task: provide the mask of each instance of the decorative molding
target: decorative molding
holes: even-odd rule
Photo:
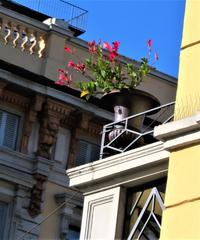
[[[23,109],[27,109],[29,106],[30,100],[27,98],[23,96],[12,92],[7,90],[5,90],[0,97],[0,100],[7,103],[14,105],[16,105],[22,108]]]
[[[35,176],[37,174],[48,177],[51,169],[54,163],[54,162],[55,161],[51,160],[38,156],[38,158],[37,156],[33,162],[33,169],[32,171]]]
[[[102,118],[112,121],[113,119],[113,114],[94,105],[74,96],[61,91],[59,91],[50,87],[45,86],[41,84],[35,82],[31,82],[24,78],[20,76],[4,70],[0,69],[1,80],[2,79],[4,79],[10,83],[16,84],[20,86],[36,92],[36,93],[43,94],[50,98],[50,97],[58,100],[63,102],[63,105],[72,106],[76,106],[73,108],[78,108],[89,112],[94,113],[94,115],[99,117]]]
[[[28,149],[28,144],[29,138],[31,134],[34,122],[36,121],[38,113],[39,112],[41,111],[43,102],[45,101],[44,97],[41,95],[36,95],[31,99],[30,103],[29,108],[26,113],[25,118],[23,130],[23,134],[21,144],[21,152],[26,153],[27,153]]]
[[[55,199],[56,203],[60,206],[62,203],[63,205],[62,209],[61,207],[60,216],[60,239],[66,239],[68,234],[69,228],[70,223],[74,220],[80,224],[78,224],[80,227],[81,219],[81,214],[79,217],[79,221],[77,221],[74,209],[78,206],[81,207],[82,207],[82,202],[83,200],[81,195],[80,194],[75,196],[72,199],[72,195],[75,193],[70,190],[70,192],[69,192],[58,194],[55,195]]]
[[[8,82],[1,80],[0,81],[0,97],[1,97],[5,88],[8,84]]]
[[[75,111],[75,108],[59,102],[48,98],[44,104],[43,107],[43,111],[41,117],[40,133],[38,134],[40,135],[39,140],[39,146],[37,155],[43,157],[43,158],[52,159],[53,155],[53,148],[56,142],[57,138],[58,130],[62,122],[70,122],[72,126],[72,120],[70,115]]]
[[[84,131],[86,131],[91,134],[94,135],[99,135],[102,130],[103,126],[103,124],[98,123],[95,118],[94,114],[86,112],[82,112],[82,113],[80,117],[80,129]]]
[[[52,158],[53,150],[53,146],[55,145],[57,137],[58,130],[60,126],[61,122],[61,119],[65,119],[69,117],[71,113],[76,109],[74,108],[66,105],[54,100],[48,98],[44,104],[43,103],[43,108],[41,118],[40,132],[39,135],[40,135],[39,140],[38,156],[40,156],[44,158],[50,159]]]
[[[152,178],[157,178],[166,174],[167,170],[168,161],[170,153],[163,148],[163,142],[157,142],[152,144],[151,144],[128,151],[124,153],[119,154],[100,160],[90,163],[71,169],[67,170],[67,174],[70,180],[70,186],[77,187],[82,190],[88,191],[99,191],[100,188],[110,188],[114,186],[125,185],[129,185],[134,184],[138,181],[141,181],[147,177]]]
[[[72,168],[76,166],[75,157],[76,159],[76,152],[77,148],[78,140],[76,137],[76,130],[74,127],[71,132],[71,141],[69,150],[69,154],[67,166],[67,170],[68,168]]]
[[[69,188],[68,192],[60,193],[55,195],[55,199],[57,204],[59,205],[65,202],[66,200],[68,205],[68,203],[71,204],[75,206],[82,207],[83,207],[83,198],[82,194],[75,194],[77,195],[72,198],[71,197],[74,193],[73,189],[71,189]]]
[[[34,181],[32,174],[31,176],[31,172],[26,171],[26,172],[13,168],[9,167],[11,166],[6,166],[2,164],[0,166],[0,178],[6,181],[10,182],[14,182],[15,184],[19,184],[26,187],[31,188],[32,188],[35,183],[35,179]]]
[[[124,218],[124,209],[125,208],[121,207],[124,200],[125,193],[124,189],[120,187],[116,187],[105,191],[103,191],[85,196],[84,200],[84,204],[82,220],[81,227],[81,233],[80,238],[81,240],[86,239],[121,239],[121,235],[123,227],[123,222],[119,220]]]
[[[36,181],[36,183],[33,187],[31,191],[31,197],[28,210],[29,214],[33,217],[34,217],[41,213],[42,196],[43,192],[43,186],[47,179],[47,177],[40,174],[36,174],[34,177]]]
[[[200,141],[200,115],[198,112],[198,114],[191,117],[189,117],[179,120],[168,123],[155,127],[154,133],[154,137],[164,142],[164,149],[169,150],[171,151],[176,149],[179,148],[185,147],[189,145],[199,143]]]
[[[45,107],[46,111],[51,115],[56,115],[61,118],[62,117],[69,116],[72,112],[76,110],[75,108],[69,105],[64,104],[60,102],[53,100],[49,98],[48,98],[46,102]]]

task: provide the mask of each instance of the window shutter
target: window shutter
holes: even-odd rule
[[[91,145],[91,161],[99,160],[100,148],[98,145],[92,144]]]
[[[76,166],[79,166],[99,159],[100,146],[99,148],[99,146],[80,139],[77,153],[76,162]]]
[[[76,160],[76,166],[79,166],[86,163],[87,162],[88,148],[88,143],[85,141],[80,140],[79,143],[77,155]]]
[[[5,125],[5,130],[4,134],[3,145],[10,148],[15,149],[16,147],[17,132],[18,128],[18,117],[15,115],[8,113],[4,113],[7,115]]]
[[[15,149],[16,147],[17,134],[19,122],[19,117],[16,115],[9,113],[5,111],[0,110],[0,144],[9,148]]]
[[[56,145],[55,150],[55,157],[54,157],[56,161],[60,162],[60,165],[61,163],[63,167],[66,167],[68,156],[70,141],[70,139],[71,135],[70,130],[63,128],[59,128],[59,129],[57,137]]]
[[[36,120],[33,125],[32,128],[31,134],[29,138],[28,147],[28,154],[35,154],[37,152],[39,139],[39,131],[40,125],[38,120]]]

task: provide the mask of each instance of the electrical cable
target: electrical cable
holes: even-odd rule
[[[83,193],[77,189],[73,188],[70,188],[76,191],[66,200],[66,201],[61,204],[48,215],[39,223],[38,223],[31,228],[27,231],[21,236],[16,240],[23,240],[26,235],[32,232],[32,230],[33,230],[37,227],[43,223],[51,216],[56,212],[68,202],[70,201],[68,200],[74,199],[72,198],[76,196],[76,194],[81,193]]]

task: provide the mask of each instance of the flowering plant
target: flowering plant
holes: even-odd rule
[[[93,95],[108,93],[114,90],[129,89],[133,89],[137,87],[142,81],[145,76],[150,72],[150,67],[148,64],[152,49],[152,40],[148,40],[147,44],[149,51],[149,56],[141,58],[140,66],[136,67],[133,63],[122,63],[117,59],[120,42],[118,41],[114,41],[111,46],[108,42],[101,43],[100,41],[97,45],[95,41],[88,42],[89,57],[84,60],[86,61],[76,63],[70,60],[67,65],[67,69],[71,68],[79,72],[87,78],[87,81],[80,81],[77,83],[79,88],[81,89],[81,97],[85,96],[87,100],[88,98]],[[54,83],[61,85],[65,85],[69,86],[72,82],[72,76],[68,70],[59,69],[59,79]],[[66,46],[65,51],[71,54],[75,54],[70,47]],[[159,59],[157,52],[155,55],[155,60]]]

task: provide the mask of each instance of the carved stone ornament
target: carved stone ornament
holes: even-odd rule
[[[36,183],[33,187],[31,191],[31,197],[29,206],[28,211],[29,213],[32,217],[36,216],[41,213],[41,206],[42,200],[43,186],[47,179],[47,177],[40,174],[36,174],[34,177],[36,181]]]

